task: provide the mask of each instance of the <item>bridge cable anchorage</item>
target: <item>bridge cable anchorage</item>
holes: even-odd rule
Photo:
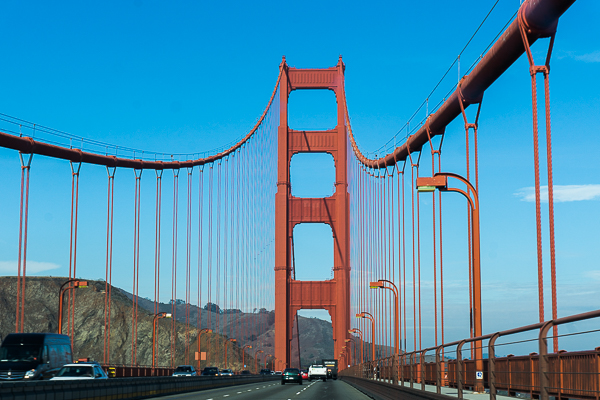
[[[552,319],[557,319],[557,307],[555,249],[554,216],[553,187],[552,151],[551,132],[550,99],[549,77],[550,69],[550,61],[558,23],[558,19],[544,30],[536,29],[529,25],[525,15],[525,8],[521,7],[518,13],[518,26],[529,64],[529,69],[531,77],[534,151],[535,181],[536,212],[538,275],[539,313],[540,322],[544,321],[544,298],[541,223],[541,206],[538,133],[538,112],[536,75],[542,72],[544,79],[545,115],[546,123],[546,146],[548,186],[549,225],[551,267],[552,313]],[[541,37],[549,37],[550,39],[544,65],[535,65],[528,36],[528,34],[535,34]],[[553,325],[553,344],[554,352],[558,352],[558,327]]]
[[[30,169],[33,153],[30,153],[26,163],[24,160],[22,151],[19,155],[21,166],[20,206],[18,257],[17,265],[18,269],[17,284],[16,309],[16,316],[15,333],[20,333],[24,332],[24,318],[25,296],[27,239],[28,217],[29,191],[29,183]],[[23,267],[23,274],[21,278],[21,260]]]
[[[104,327],[104,364],[110,364],[110,339],[111,317],[112,268],[113,219],[114,193],[114,178],[116,171],[116,167],[111,168],[107,166],[106,168],[108,177],[107,200],[107,228],[106,255],[105,278],[105,305],[104,312],[105,316]]]

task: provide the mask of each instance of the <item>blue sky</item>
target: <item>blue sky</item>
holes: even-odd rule
[[[302,2],[177,2],[172,4],[156,1],[86,2],[28,2],[4,1],[1,18],[3,59],[0,69],[0,112],[80,136],[122,146],[167,153],[203,152],[230,143],[249,131],[261,115],[273,89],[283,54],[291,67],[334,67],[340,53],[346,65],[346,96],[353,130],[363,151],[376,152],[399,131],[444,74],[493,5],[495,1],[434,2]],[[597,135],[600,128],[600,94],[597,76],[600,71],[600,44],[593,28],[600,13],[600,3],[592,0],[578,0],[560,21],[551,66],[551,93],[554,169],[557,198],[555,210],[560,316],[599,308],[600,267],[597,257],[600,185],[597,175]],[[522,58],[485,93],[480,122],[480,188],[482,221],[482,281],[484,288],[484,332],[532,323],[537,319],[535,231],[534,206],[530,196],[533,179],[530,81],[526,59]],[[70,174],[68,163],[35,157],[32,166],[32,198],[29,266],[47,275],[68,275],[68,225]],[[0,273],[9,275],[17,253],[19,162],[16,152],[0,150],[0,206],[2,210],[0,240]],[[515,13],[520,0],[500,0],[488,19],[453,69],[430,99],[430,109],[439,102]],[[462,302],[466,279],[462,272],[466,254],[463,199],[447,197],[445,227],[456,226],[446,234],[449,295]],[[290,127],[297,129],[323,129],[335,126],[335,99],[332,93],[298,92],[290,96]],[[296,254],[300,275],[328,279],[332,262],[327,230],[298,232],[299,247],[304,239],[309,250]],[[308,158],[293,176],[294,191],[319,196],[331,193],[331,178],[313,179],[329,166]],[[445,170],[464,174],[464,130],[457,120],[446,131],[442,162]],[[89,170],[90,179],[82,179],[82,195],[91,208],[82,212],[83,222],[105,212],[104,196],[98,202],[93,187],[104,187],[105,171]],[[82,277],[101,278],[93,262],[82,261],[101,257],[92,239],[81,238]],[[458,309],[449,330],[456,338],[465,336],[465,311]],[[546,41],[534,45],[534,58],[543,60]],[[544,258],[545,282],[549,282],[549,258]],[[415,124],[427,115],[424,107],[415,118]],[[545,257],[548,250],[547,228],[544,232]],[[547,227],[547,211],[543,208],[543,227]],[[406,131],[398,133],[397,143],[401,143]],[[151,183],[142,188],[151,196]],[[127,191],[129,183],[117,181]],[[119,250],[128,255],[127,245]]]

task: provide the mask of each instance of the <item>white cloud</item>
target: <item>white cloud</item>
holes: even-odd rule
[[[554,203],[589,200],[600,199],[600,184],[589,184],[585,185],[554,185]],[[534,187],[526,187],[518,190],[514,195],[521,198],[522,201],[531,202],[535,202],[535,192]],[[540,186],[540,195],[541,201],[547,203],[548,201],[548,186]]]
[[[559,59],[568,58],[575,59],[573,60],[589,63],[600,63],[600,50],[599,50],[584,54],[578,54],[571,51],[561,52],[561,55],[558,56]]]
[[[591,270],[593,271],[588,271],[583,274],[586,276],[586,277],[592,279],[590,280],[600,281],[600,270]]]
[[[26,275],[34,275],[46,271],[60,268],[60,265],[54,263],[46,262],[42,262],[32,261],[28,260],[26,264]],[[18,271],[17,261],[0,261],[0,275],[17,275]],[[23,268],[23,265],[20,266]]]
[[[591,53],[580,55],[575,55],[574,58],[579,61],[582,61],[588,63],[600,63],[600,51],[596,51]]]

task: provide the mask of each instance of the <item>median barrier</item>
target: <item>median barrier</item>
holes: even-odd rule
[[[0,399],[5,400],[77,400],[81,399],[98,400],[139,399],[162,396],[251,383],[279,380],[281,376],[270,376],[254,375],[252,376],[212,377],[161,377],[123,378],[103,380],[73,381],[53,381],[9,382],[5,381],[0,383]]]

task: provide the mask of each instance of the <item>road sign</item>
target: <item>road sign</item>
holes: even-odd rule
[[[483,378],[483,372],[481,371],[477,371],[476,374],[476,379],[478,380],[482,380]]]

